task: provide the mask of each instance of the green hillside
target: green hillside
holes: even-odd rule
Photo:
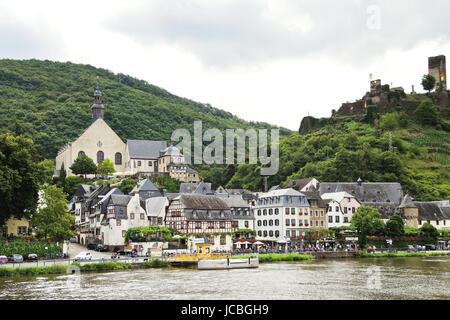
[[[200,103],[173,95],[163,89],[123,74],[115,74],[107,70],[79,64],[34,60],[0,60],[0,133],[24,134],[34,140],[39,153],[45,158],[54,159],[59,149],[82,133],[91,123],[91,107],[95,86],[99,82],[105,108],[105,120],[125,142],[128,139],[146,139],[170,141],[171,133],[177,128],[185,128],[193,131],[194,120],[203,120],[203,128],[217,128],[221,130],[228,128],[274,128],[266,123],[248,122],[240,119],[228,112]],[[292,131],[281,128],[280,134],[287,136]]]
[[[316,177],[321,181],[355,182],[359,177],[368,182],[400,182],[406,192],[418,200],[450,200],[450,122],[447,116],[449,108],[445,106],[436,107],[426,95],[407,95],[402,102],[386,107],[382,113],[374,106],[369,106],[367,114],[350,116],[336,116],[326,119],[310,119],[301,123],[314,127],[311,129],[300,128],[300,133],[294,133],[280,142],[280,173],[268,179],[268,187],[279,184],[284,185],[291,179],[298,178]],[[247,188],[251,190],[261,190],[264,185],[257,166],[240,165],[226,186],[230,188]],[[208,171],[212,179],[220,176],[216,167]],[[390,151],[389,132],[391,132],[392,149]],[[219,180],[216,184],[224,183]]]

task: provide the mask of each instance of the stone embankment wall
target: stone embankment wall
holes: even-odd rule
[[[351,258],[355,257],[356,253],[357,252],[336,252],[332,251],[334,252],[317,252],[313,253],[313,257],[316,259],[330,259],[347,258]]]

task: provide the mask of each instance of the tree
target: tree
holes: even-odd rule
[[[68,199],[70,199],[74,194],[78,188],[83,182],[83,178],[79,176],[70,176],[65,179],[65,184],[63,190],[67,195],[68,193]]]
[[[390,236],[399,236],[404,234],[405,233],[404,226],[404,222],[402,218],[398,215],[393,215],[388,221],[386,224],[386,234]]]
[[[104,159],[104,160],[99,166],[97,170],[97,173],[103,176],[107,176],[115,172],[114,165],[112,161],[107,158],[108,159]]]
[[[422,83],[421,83],[424,89],[425,90],[426,90],[430,93],[435,87],[436,83],[436,79],[433,75],[429,74],[425,75],[424,75],[422,79]]]
[[[134,179],[130,178],[127,178],[122,180],[118,188],[125,194],[129,194],[136,185],[137,183]]]
[[[42,177],[42,181],[47,184],[51,184],[52,182],[52,178],[55,171],[55,166],[52,160],[46,159],[39,163],[40,168],[41,166]]]
[[[417,119],[422,125],[432,125],[432,126],[437,124],[439,120],[439,112],[438,108],[434,105],[430,99],[425,99],[427,100],[422,101],[419,105],[414,112],[414,115]]]
[[[359,236],[359,240],[360,248],[364,248],[367,243],[367,235],[378,235],[383,233],[385,228],[384,223],[381,219],[381,215],[377,209],[366,206],[360,206],[352,218],[351,225],[355,227]]]
[[[70,168],[74,174],[83,174],[85,179],[87,174],[95,174],[97,171],[97,167],[93,160],[86,155],[82,154],[76,159]]]
[[[0,135],[0,227],[13,216],[17,218],[30,217],[36,210],[39,197],[38,193],[40,186],[47,182],[47,170],[46,165],[39,165],[39,157],[36,151],[32,140],[21,136],[16,137],[9,134]]]
[[[71,229],[72,229],[74,222],[74,217],[67,213],[67,202],[66,195],[62,189],[55,186],[50,186],[44,190],[44,200],[41,204],[41,207],[32,219],[32,225],[37,228],[36,234],[40,238],[45,239],[43,240],[49,239],[57,241],[67,240],[75,234]]]
[[[437,240],[438,236],[438,232],[436,228],[429,223],[425,223],[421,228],[421,232],[423,233],[427,240],[427,242],[435,243]]]

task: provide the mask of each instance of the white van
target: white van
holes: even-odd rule
[[[90,252],[82,252],[78,254],[74,259],[75,261],[86,260],[91,260],[92,258],[92,256]]]

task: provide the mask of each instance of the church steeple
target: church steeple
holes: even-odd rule
[[[94,93],[94,103],[91,107],[93,119],[93,122],[100,118],[103,119],[104,119],[104,107],[102,103],[102,95],[100,90],[99,89],[98,84]]]

